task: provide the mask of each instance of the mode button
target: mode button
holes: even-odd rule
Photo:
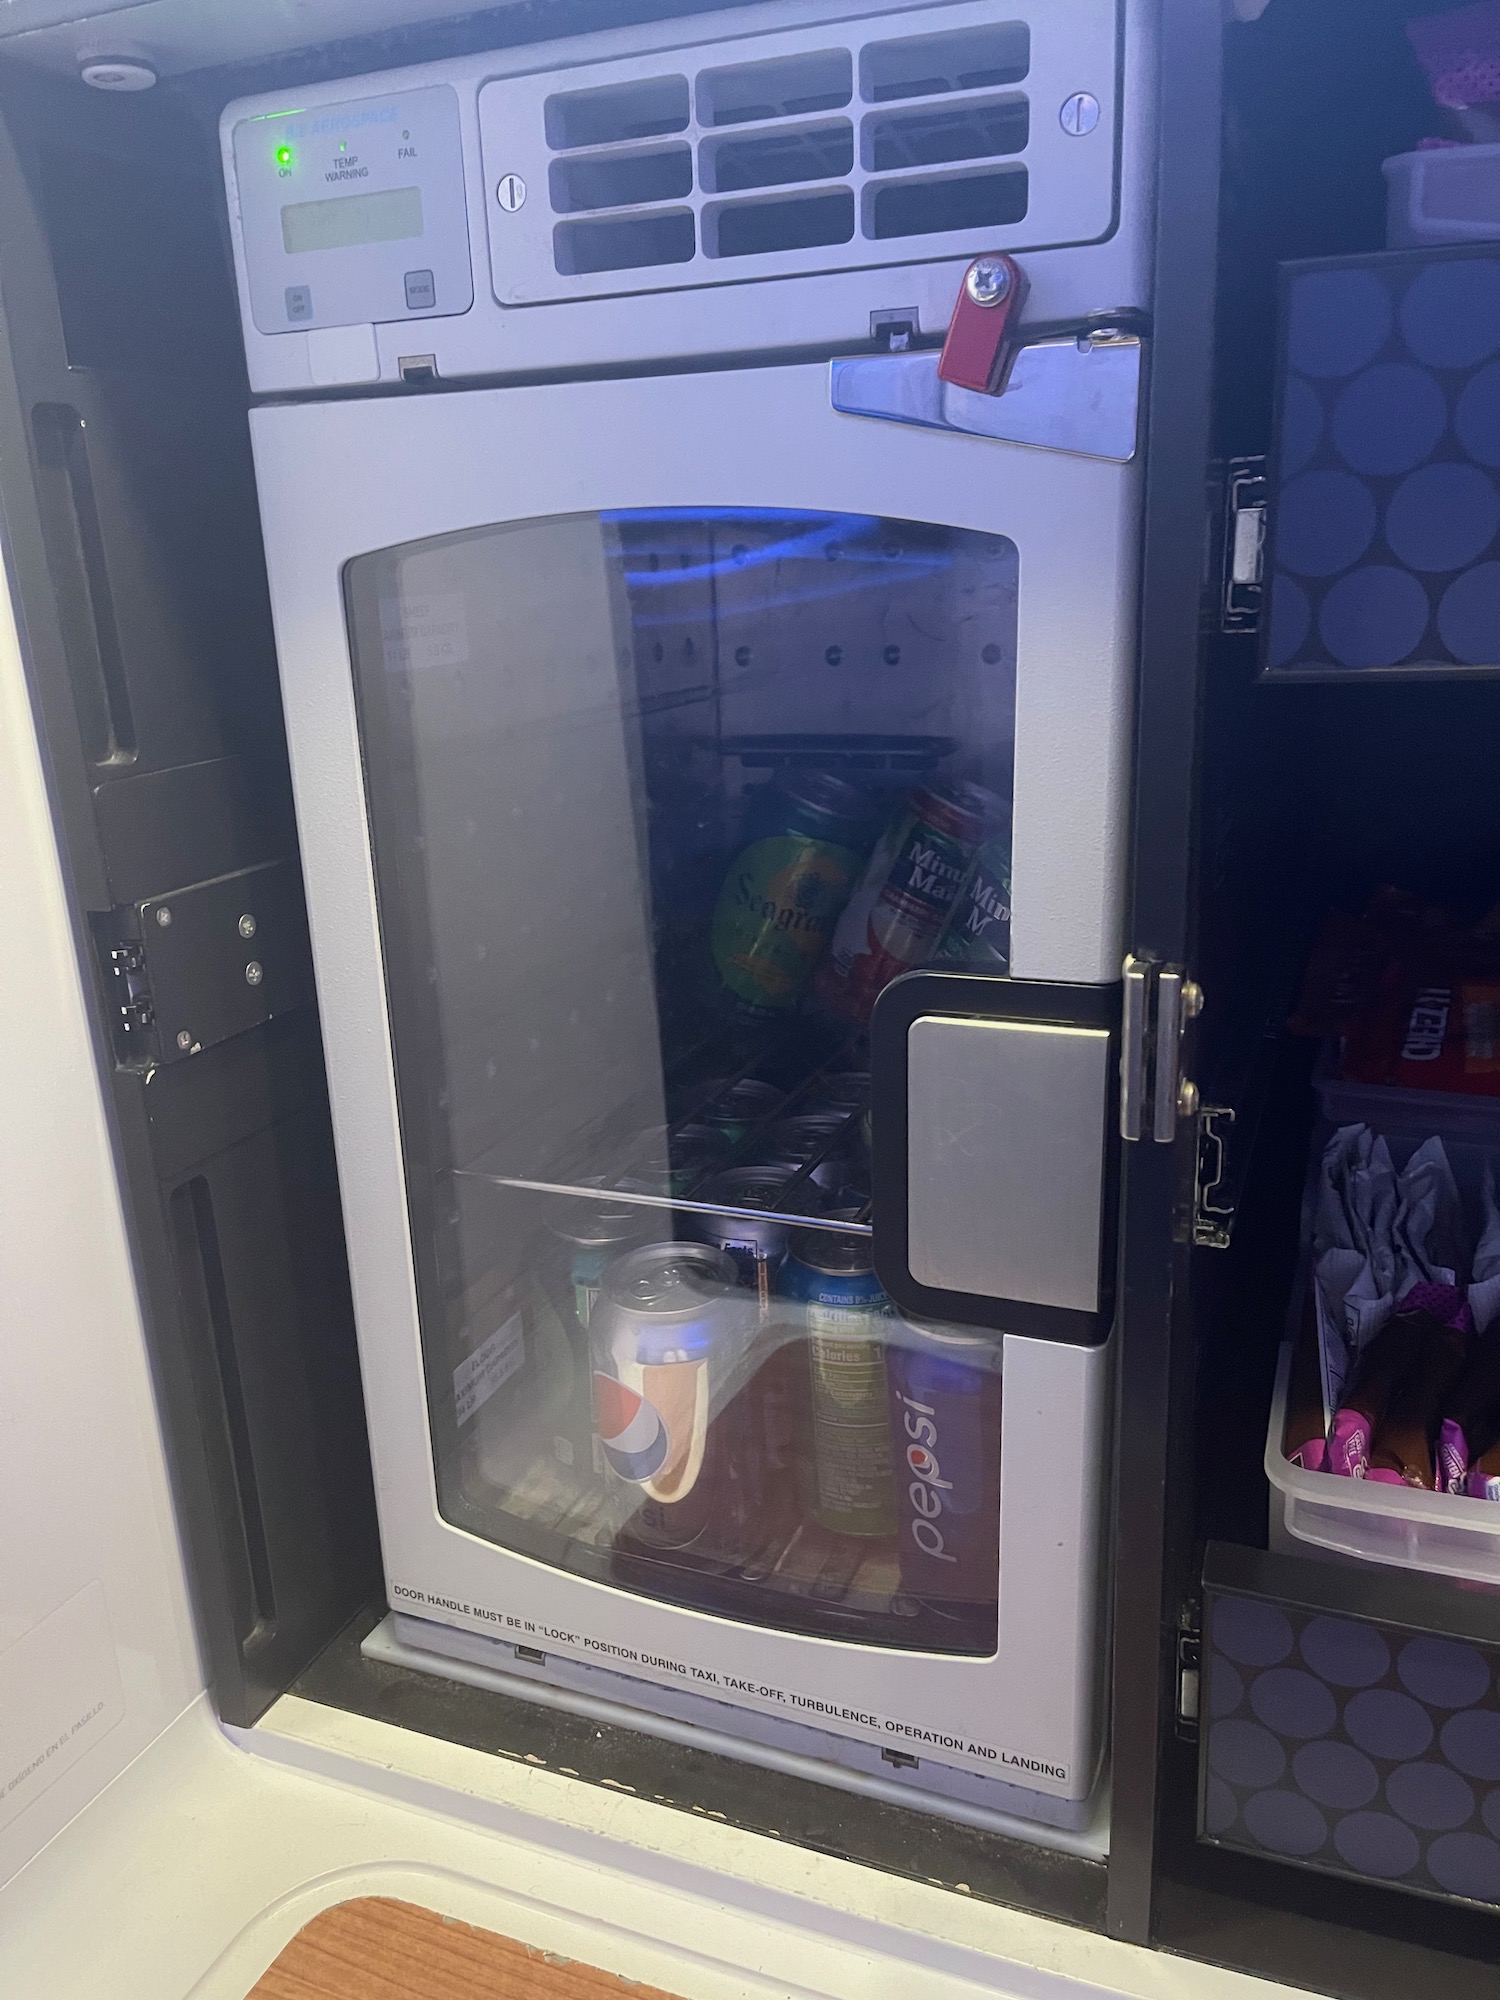
[[[435,286],[433,272],[429,269],[406,272],[404,279],[406,305],[411,311],[430,309],[435,306]]]

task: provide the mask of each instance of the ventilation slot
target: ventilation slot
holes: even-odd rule
[[[725,192],[839,178],[848,174],[853,166],[853,128],[847,121],[799,130],[778,129],[758,136],[705,142],[699,157],[703,188],[711,192]]]
[[[691,193],[693,176],[691,147],[683,146],[605,155],[595,154],[552,162],[550,170],[550,194],[553,211],[559,214],[682,199]]]
[[[559,274],[576,275],[688,263],[695,255],[695,224],[690,210],[675,210],[613,219],[565,222],[557,225],[554,234],[554,259]]]
[[[1024,97],[932,111],[897,112],[869,118],[864,127],[866,166],[873,171],[882,172],[1014,154],[1025,150],[1029,134],[1029,104]]]
[[[830,192],[720,206],[705,215],[705,247],[709,255],[724,258],[780,252],[847,243],[855,236],[855,206],[852,191],[841,189]]]
[[[1028,205],[1028,175],[1025,167],[1016,166],[989,173],[879,184],[867,190],[867,234],[878,240],[1014,224],[1025,217]]]
[[[684,75],[636,81],[589,90],[554,95],[546,101],[544,119],[548,144],[557,151],[685,132],[690,116],[689,86]]]
[[[1019,21],[867,45],[861,56],[861,89],[865,100],[875,103],[1008,85],[1022,80],[1029,70],[1029,27]]]
[[[787,117],[803,116],[848,105],[853,95],[852,60],[848,50],[839,49],[702,72],[698,80],[698,123],[705,128]]]

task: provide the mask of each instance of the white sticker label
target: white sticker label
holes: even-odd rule
[[[524,1365],[525,1348],[522,1318],[518,1312],[504,1323],[455,1369],[453,1378],[457,1422],[461,1425],[472,1417],[495,1392]]]
[[[95,1581],[85,1587],[0,1654],[0,1826],[9,1822],[121,1720],[125,1706],[102,1583]]]
[[[464,663],[470,658],[465,597],[461,592],[409,593],[398,599],[383,598],[380,603],[382,643],[388,670],[414,672]]]

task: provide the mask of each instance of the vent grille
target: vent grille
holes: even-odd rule
[[[490,214],[497,296],[509,305],[619,290],[603,274],[635,272],[628,289],[650,289],[653,268],[665,286],[890,262],[890,246],[910,242],[914,258],[961,254],[989,245],[936,240],[1007,231],[992,247],[1091,240],[1114,219],[1113,113],[1101,112],[1098,143],[1065,135],[1058,109],[1074,90],[1091,83],[1100,106],[1113,100],[1113,0],[1072,0],[1058,24],[984,20],[977,0],[722,44],[599,66],[589,87],[577,87],[582,73],[494,80],[482,94],[486,169],[492,193],[503,181],[510,197]]]
[[[704,70],[693,80],[670,74],[550,97],[544,107],[545,130],[554,153],[547,184],[556,215],[681,201],[693,187],[693,146],[620,148],[620,140],[685,132],[696,109],[697,186],[710,196],[841,181],[817,191],[709,203],[695,218],[688,208],[585,222],[559,221],[553,235],[554,268],[561,276],[682,264],[701,254],[711,259],[766,255],[851,243],[858,232],[875,242],[1018,223],[1026,216],[1029,190],[1026,166],[899,179],[913,169],[1004,158],[1024,152],[1029,134],[1029,102],[1023,94],[974,96],[1024,79],[1030,65],[1030,32],[1024,23],[1006,23],[865,44],[859,55],[861,98],[875,104],[900,102],[907,108],[860,116],[860,158],[867,178],[859,201],[854,187],[855,123],[849,118],[806,124],[807,114],[847,107],[854,97],[855,54],[845,47]],[[923,101],[940,96],[950,101],[933,111]]]

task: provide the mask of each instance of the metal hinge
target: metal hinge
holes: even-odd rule
[[[1236,1112],[1228,1106],[1200,1106],[1198,1113],[1198,1148],[1195,1174],[1192,1235],[1195,1246],[1223,1250],[1230,1247],[1235,1209],[1227,1194],[1230,1131],[1235,1122]]]
[[[116,1058],[122,1066],[143,1069],[178,1062],[308,1002],[312,996],[311,962],[300,880],[294,863],[274,861],[149,897],[91,916],[114,1033]]]
[[[1253,633],[1258,629],[1264,592],[1264,549],[1267,519],[1268,486],[1264,456],[1230,459],[1226,472],[1219,622],[1225,633]]]
[[[1196,1118],[1199,1109],[1198,1088],[1182,1070],[1187,1027],[1203,1011],[1203,990],[1179,968],[1162,965],[1133,954],[1125,961],[1121,1069],[1120,1128],[1123,1139],[1136,1142],[1149,1138],[1160,1144],[1174,1144],[1179,1120]]]

